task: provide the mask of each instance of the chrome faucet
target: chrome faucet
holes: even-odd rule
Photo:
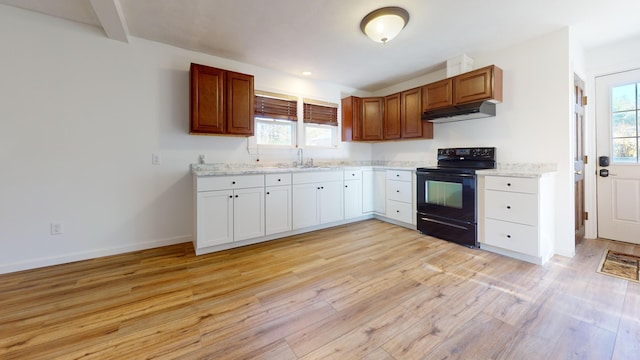
[[[297,151],[297,155],[298,159],[297,164],[298,167],[304,167],[303,150],[300,146]]]

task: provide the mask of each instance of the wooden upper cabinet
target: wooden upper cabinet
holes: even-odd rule
[[[422,110],[430,110],[449,106],[453,105],[453,81],[451,77],[437,82],[428,84],[422,87]]]
[[[226,107],[227,111],[227,134],[252,136],[254,133],[254,76],[233,72],[227,72],[227,87],[226,91],[227,97]]]
[[[491,99],[501,103],[502,99],[502,70],[494,65],[468,72],[454,77],[454,103],[459,104]]]
[[[396,93],[385,97],[384,100],[384,126],[383,137],[386,141],[386,139],[399,139],[401,136],[401,108],[400,93]]]
[[[224,102],[225,100],[225,71],[220,69],[195,64],[191,64],[190,73],[191,123],[190,129],[191,133],[200,133],[221,134],[225,133],[226,127],[226,118]]]
[[[190,69],[190,133],[195,134],[222,134],[251,136],[254,132],[253,106],[254,98],[254,89],[253,76],[192,63]]]
[[[353,96],[345,98],[341,100],[342,115],[342,141],[357,141],[362,140],[362,133],[361,128],[362,122],[362,118],[361,114],[362,110],[362,102],[360,98]]]
[[[417,138],[422,137],[423,121],[421,120],[422,112],[422,88],[417,88],[409,90],[401,92],[401,109],[400,113],[401,125],[401,138]]]
[[[384,102],[384,98],[378,97],[373,98],[362,98],[362,118],[361,137],[363,141],[379,140],[383,140]]]

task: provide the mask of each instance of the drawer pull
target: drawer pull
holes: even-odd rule
[[[400,211],[398,210],[395,212],[400,213]]]
[[[268,195],[271,193],[269,192],[265,193]]]
[[[507,183],[507,187],[508,185],[510,188],[511,184],[512,183]]]
[[[508,206],[505,208],[510,209],[511,209],[511,206]]]
[[[278,182],[282,181],[280,180],[282,179],[277,179]]]
[[[233,198],[233,196],[231,195],[229,195],[229,198]]]
[[[396,174],[396,177],[400,177],[400,174]]]
[[[398,190],[395,192],[400,193],[400,190]]]

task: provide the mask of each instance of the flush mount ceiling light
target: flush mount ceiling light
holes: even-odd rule
[[[409,14],[405,9],[398,7],[385,7],[373,11],[366,15],[362,20],[360,26],[363,33],[364,33],[375,42],[386,43],[396,37],[409,21]]]

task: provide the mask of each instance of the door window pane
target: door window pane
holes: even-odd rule
[[[639,128],[640,124],[638,117],[640,98],[640,91],[638,91],[640,84],[636,83],[612,88],[611,93],[611,139],[613,159],[613,163],[638,163]]]

